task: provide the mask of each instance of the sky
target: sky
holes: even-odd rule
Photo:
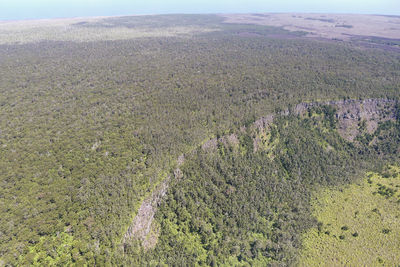
[[[147,14],[192,13],[196,14],[201,13],[247,13],[278,12],[319,13],[348,13],[400,15],[400,0],[0,0],[0,20],[40,19],[45,18],[78,17]]]

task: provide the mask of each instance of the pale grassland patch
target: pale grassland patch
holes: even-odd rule
[[[201,33],[215,31],[215,29],[198,26],[178,26],[158,28],[148,27],[131,28],[123,27],[81,27],[73,24],[85,21],[96,21],[96,19],[67,19],[63,20],[48,20],[28,21],[6,22],[0,22],[0,44],[19,44],[34,43],[44,41],[62,41],[85,42],[111,40],[122,40],[138,38],[153,37],[161,37],[190,36],[197,33]]]
[[[246,23],[282,27],[287,30],[292,31],[303,31],[308,32],[308,37],[337,38],[346,40],[354,36],[373,36],[387,38],[398,39],[400,35],[400,17],[392,17],[375,15],[335,14],[320,14],[314,13],[310,14],[302,13],[266,13],[261,18],[260,14],[223,14],[226,23],[237,23],[241,24]]]
[[[364,180],[357,184],[349,185],[339,189],[322,189],[313,201],[314,215],[319,222],[318,227],[310,230],[303,236],[303,247],[299,262],[299,266],[374,266],[379,265],[394,266],[400,262],[400,173],[400,168],[391,165],[382,175],[370,172]]]

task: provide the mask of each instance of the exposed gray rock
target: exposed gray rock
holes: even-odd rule
[[[145,249],[148,249],[151,244],[156,244],[153,242],[149,242],[148,239],[149,234],[151,233],[154,216],[156,211],[167,191],[168,186],[170,177],[168,177],[154,190],[150,197],[149,197],[143,201],[136,215],[124,236],[123,240],[123,244],[128,243],[133,240],[140,240],[142,243]]]
[[[379,123],[395,119],[396,105],[396,101],[388,99],[377,99],[355,100],[348,99],[350,100],[329,101],[325,102],[301,103],[295,106],[292,111],[295,115],[304,115],[310,108],[323,105],[330,105],[336,107],[336,117],[338,120],[338,132],[343,138],[349,141],[353,141],[356,136],[360,133],[360,124],[365,123],[366,131],[371,134],[376,131]]]

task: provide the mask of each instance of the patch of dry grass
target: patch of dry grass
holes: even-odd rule
[[[373,36],[385,38],[400,39],[400,17],[373,15],[336,14],[298,14],[284,13],[274,14],[230,14],[222,15],[226,20],[227,23],[249,23],[263,25],[282,27],[287,30],[294,31],[303,31],[308,32],[308,37],[338,38],[343,40],[348,39],[352,36]]]
[[[111,40],[121,40],[138,38],[155,37],[190,36],[197,33],[216,31],[214,29],[198,26],[177,26],[158,28],[160,27],[139,27],[135,28],[119,27],[81,27],[74,24],[81,22],[97,22],[103,18],[76,18],[74,19],[63,19],[41,20],[22,21],[4,22],[0,22],[0,44],[18,44],[33,43],[43,41],[62,41],[85,42]]]

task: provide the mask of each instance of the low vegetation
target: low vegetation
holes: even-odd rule
[[[273,13],[272,13],[265,14],[227,14],[222,16],[226,18],[227,22],[243,24],[242,23],[281,27],[288,30],[295,31],[304,31],[308,33],[307,37],[312,38],[317,37],[338,40],[344,40],[349,41],[355,38],[362,38],[370,36],[377,39],[385,39],[389,41],[399,39],[400,33],[400,26],[399,28],[400,17],[392,16],[357,14],[320,14],[316,13],[312,14]]]
[[[303,247],[300,259],[300,266],[358,266],[373,265],[396,266],[400,261],[400,256],[398,244],[400,237],[400,168],[396,166],[389,166],[379,173],[373,172],[367,173],[367,177],[360,182],[332,189],[321,189],[316,195],[312,202],[313,212],[319,223],[317,228],[310,229],[304,236]]]
[[[105,18],[67,19],[28,21],[0,22],[0,45],[5,44],[22,44],[55,41],[89,42],[104,41],[127,40],[131,39],[159,37],[190,37],[195,34],[218,31],[217,23],[222,20],[212,15],[208,16],[199,16],[196,21],[196,16],[178,15],[165,15],[163,16],[141,16],[127,17]]]

